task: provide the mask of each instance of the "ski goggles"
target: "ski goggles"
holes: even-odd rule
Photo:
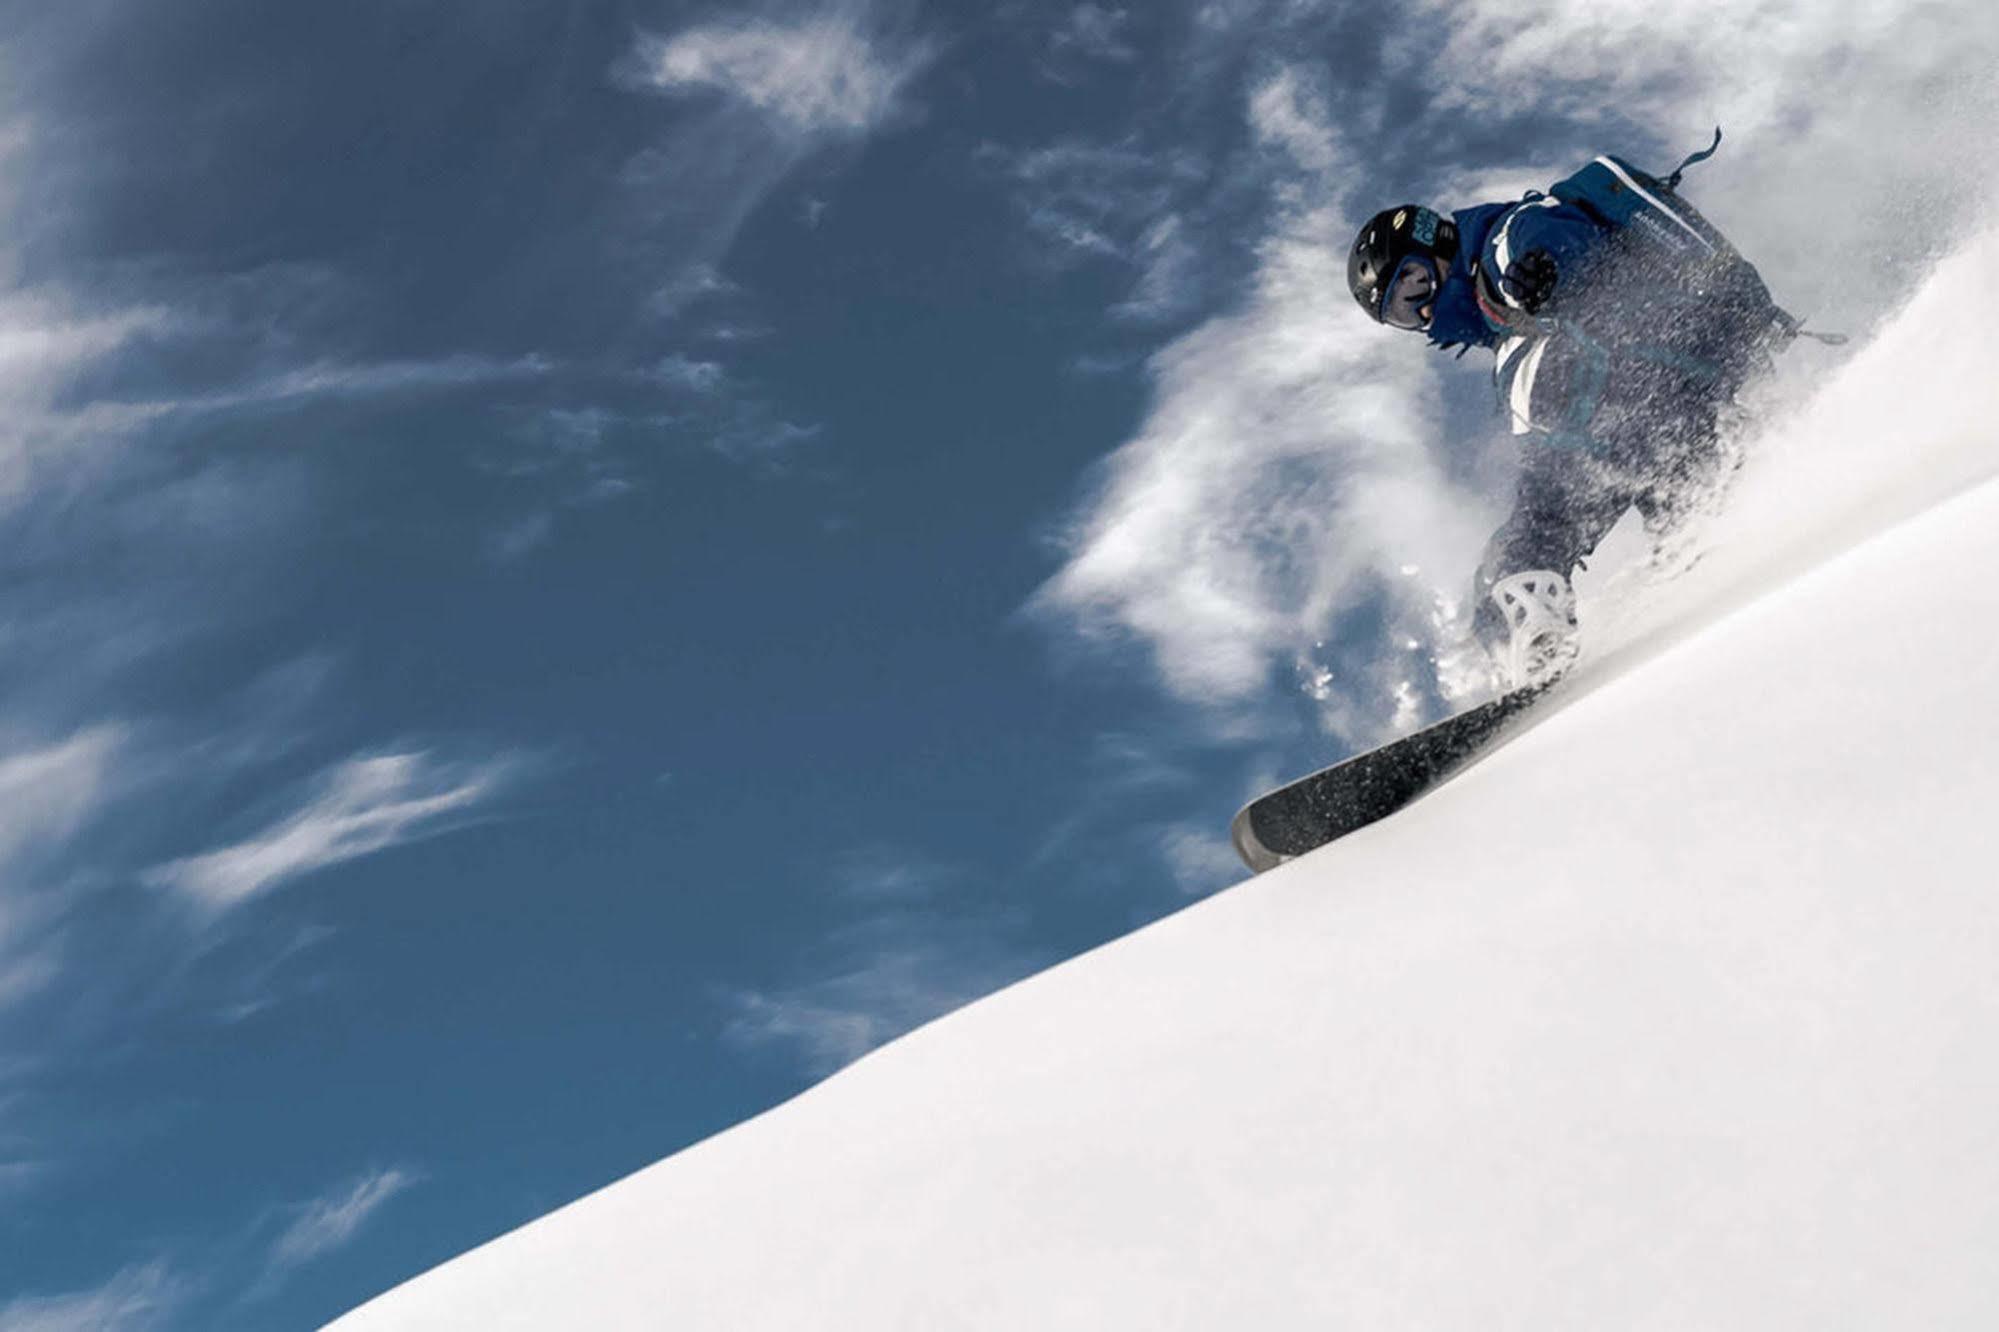
[[[1387,285],[1382,301],[1379,317],[1381,322],[1395,328],[1414,331],[1426,329],[1431,321],[1431,306],[1439,285],[1437,275],[1431,260],[1426,256],[1412,255],[1404,259]]]

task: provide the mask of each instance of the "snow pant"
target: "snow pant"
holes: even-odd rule
[[[1714,375],[1628,353],[1558,340],[1543,353],[1529,406],[1535,423],[1556,422],[1562,429],[1521,435],[1526,453],[1511,515],[1491,538],[1474,581],[1474,632],[1488,648],[1506,639],[1509,630],[1489,591],[1500,578],[1532,570],[1549,570],[1568,577],[1627,511],[1635,507],[1656,537],[1679,526],[1730,466],[1718,421],[1742,379],[1734,373]]]

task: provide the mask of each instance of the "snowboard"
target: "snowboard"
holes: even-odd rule
[[[1252,871],[1259,873],[1327,844],[1402,809],[1494,747],[1513,731],[1518,720],[1550,687],[1544,684],[1513,691],[1390,743],[1288,783],[1249,802],[1235,816],[1230,829],[1235,849]]]

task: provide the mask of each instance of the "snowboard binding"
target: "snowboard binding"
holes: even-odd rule
[[[1495,648],[1495,659],[1507,691],[1548,685],[1567,671],[1579,655],[1580,641],[1574,593],[1565,577],[1549,570],[1533,570],[1505,576],[1494,583],[1489,594],[1498,607],[1509,632],[1509,639]]]

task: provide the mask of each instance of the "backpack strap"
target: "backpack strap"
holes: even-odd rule
[[[1691,154],[1682,160],[1669,176],[1664,179],[1663,184],[1668,191],[1675,190],[1685,170],[1689,167],[1705,161],[1714,155],[1720,145],[1722,138],[1721,128],[1716,126],[1711,144],[1705,149]]]

